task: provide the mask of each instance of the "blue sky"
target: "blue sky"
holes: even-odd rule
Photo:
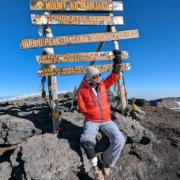
[[[169,1],[161,0],[153,0],[149,1],[143,0],[124,0],[124,11],[115,14],[124,16],[125,25],[116,27],[119,30],[139,29],[140,37],[139,39],[134,39],[124,40],[119,42],[120,48],[129,52],[130,58],[124,62],[131,63],[132,67],[130,71],[124,73],[128,97],[133,97],[151,99],[163,97],[180,97],[180,26],[179,20],[180,18],[180,0],[174,0]],[[12,1],[2,1],[0,8],[1,21],[0,32],[1,45],[0,76],[0,97],[13,96],[38,92],[41,78],[37,74],[38,69],[40,66],[36,63],[35,56],[41,54],[44,49],[37,49],[21,50],[19,47],[20,40],[31,38],[38,38],[38,26],[31,25],[30,14],[35,12],[30,12],[28,0],[21,1],[17,0]],[[92,33],[101,32],[105,32],[105,27],[93,26],[94,27],[70,26],[53,26],[53,32],[55,36]],[[82,79],[83,75],[75,75],[73,76],[62,76],[58,77],[58,90],[63,91],[70,90],[79,85]],[[63,46],[55,48],[55,53],[69,53],[95,51],[98,43],[92,43],[90,44],[83,44],[79,45]],[[64,67],[68,66],[89,65],[85,61],[84,63],[60,64],[56,65],[59,67],[64,66]],[[105,44],[103,51],[112,50],[113,44],[110,42]],[[104,79],[109,73],[103,73]]]

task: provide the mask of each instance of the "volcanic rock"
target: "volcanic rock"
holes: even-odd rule
[[[77,101],[73,93],[67,93],[58,95],[58,102],[61,108],[62,116],[61,127],[62,131],[56,136],[50,133],[52,130],[51,112],[47,103],[39,97],[28,98],[22,100],[0,103],[0,149],[2,153],[0,155],[0,173],[5,173],[5,177],[15,180],[26,179],[31,180],[36,179],[41,180],[45,179],[70,180],[90,180],[94,179],[94,175],[91,166],[79,141],[83,128],[83,124],[84,118],[77,108]],[[130,116],[126,117],[122,115],[117,101],[117,97],[114,97],[112,93],[108,93],[112,112],[112,120],[114,120],[126,138],[126,143],[116,165],[112,170],[112,172],[108,180],[163,180],[165,179],[172,180],[180,179],[180,112],[173,111],[167,108],[173,105],[171,102],[179,99],[173,99],[166,107],[155,104],[152,107],[152,101],[147,101],[142,99],[136,100],[136,104],[145,111],[145,116],[138,121]],[[98,157],[108,147],[109,142],[106,136],[101,131],[97,136],[97,141],[96,150]],[[39,134],[42,130],[42,135]],[[7,171],[4,171],[4,166]],[[13,146],[13,144],[18,144]]]
[[[12,145],[20,143],[25,140],[26,140],[34,135],[39,134],[40,132],[39,130],[34,127],[33,123],[25,119],[21,118],[14,117],[9,115],[1,115],[0,118],[0,140],[1,146],[4,145]]]
[[[63,139],[59,139],[54,135],[49,134],[45,134],[40,136],[30,138],[25,144],[19,145],[11,157],[11,161],[13,169],[13,177],[16,179],[40,179],[45,180],[74,179],[78,179],[76,175],[79,171],[81,164],[80,157],[75,150],[71,149],[70,145],[67,140]],[[77,149],[80,149],[80,145],[76,143]]]

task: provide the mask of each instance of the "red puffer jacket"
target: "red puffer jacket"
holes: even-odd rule
[[[83,81],[83,83],[78,93],[78,98],[77,100],[79,108],[81,112],[85,117],[86,122],[87,121],[100,122],[105,122],[111,120],[110,110],[110,106],[108,101],[107,90],[118,80],[120,76],[118,74],[114,73],[113,73],[110,75],[104,80],[99,84],[97,92],[97,97],[95,94],[91,86],[85,81]]]

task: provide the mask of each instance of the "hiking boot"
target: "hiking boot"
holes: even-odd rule
[[[109,176],[110,174],[111,169],[110,168],[107,164],[106,166],[103,156],[103,154],[101,154],[102,170],[102,171],[105,176]]]
[[[101,170],[97,168],[95,168],[94,172],[95,176],[95,180],[105,180],[104,176]]]
[[[110,175],[110,171],[111,171],[110,167],[106,166],[107,165],[102,165],[102,171],[105,176],[109,176]]]

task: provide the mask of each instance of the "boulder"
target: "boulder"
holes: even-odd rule
[[[37,134],[40,134],[41,132],[41,131],[34,127],[33,123],[25,119],[21,118],[14,117],[9,115],[1,115],[0,118],[0,145],[12,145],[20,143],[25,140],[26,140],[31,137]]]
[[[0,111],[3,112],[7,112],[11,110],[13,107],[14,109],[14,105],[9,105],[7,106],[3,106],[1,107],[0,105]]]
[[[73,140],[71,139],[79,141],[80,140],[80,136],[83,131],[83,126],[84,118],[81,113],[76,112],[76,113],[65,112],[62,114],[63,118],[61,124],[61,125],[63,129],[62,134],[61,132],[61,137],[66,139]]]
[[[26,179],[31,180],[29,179],[52,180],[60,180],[58,179],[74,180],[78,179],[77,174],[82,164],[81,159],[79,155],[80,151],[80,146],[76,143],[72,144],[77,148],[76,150],[71,148],[71,144],[67,140],[63,139],[58,139],[55,135],[49,134],[45,134],[43,135],[37,136],[30,138],[27,142],[23,144],[18,146],[18,147],[14,152],[11,157],[11,161],[13,169],[13,176],[17,179]]]
[[[122,154],[118,160],[116,165],[112,170],[112,172],[109,178],[109,180],[114,180],[118,179],[127,180],[125,179],[132,180],[142,180],[146,179],[151,180],[156,179],[160,179],[159,177],[157,178],[152,178],[154,177],[159,173],[159,169],[163,168],[162,160],[157,157],[154,153],[152,148],[153,146],[152,144],[146,145],[147,146],[140,144],[134,144],[132,145],[127,143],[123,150]]]
[[[135,143],[150,144],[148,143],[152,142],[150,143],[155,142],[156,139],[154,135],[149,131],[144,128],[139,122],[135,120],[130,117],[126,117],[118,113],[114,113],[115,121],[119,127],[122,132],[126,135],[127,139],[127,143]]]

